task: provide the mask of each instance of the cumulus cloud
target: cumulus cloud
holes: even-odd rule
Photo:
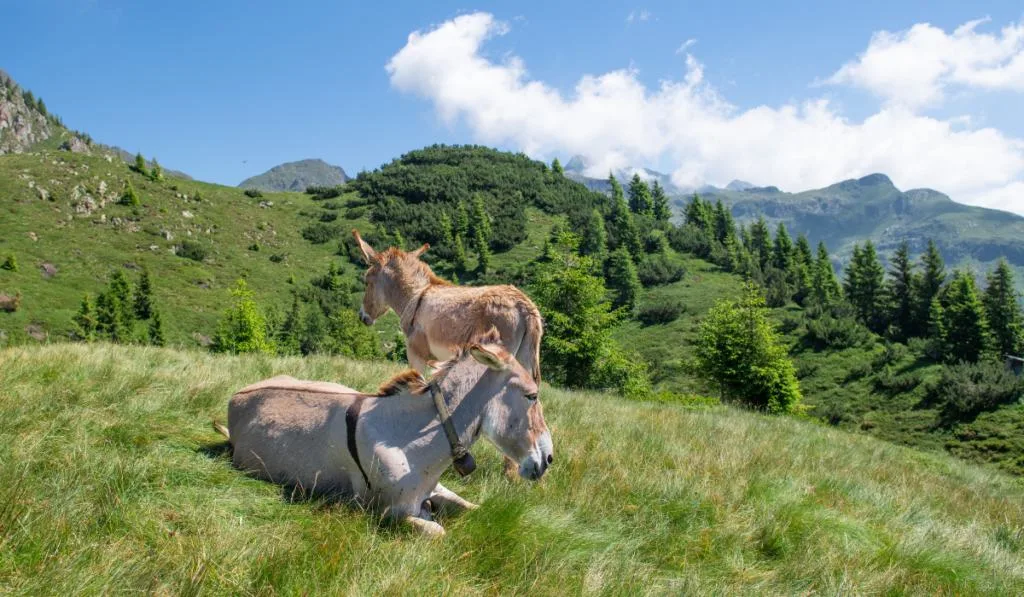
[[[969,21],[949,34],[929,24],[918,24],[903,32],[894,33],[883,31],[873,36],[866,51],[832,75],[826,82],[837,84],[849,84],[864,88],[893,104],[899,104],[913,108],[939,104],[948,90],[958,88],[1003,89],[1024,92],[1024,21],[1006,26],[999,33],[980,33],[976,30],[988,19]]]
[[[687,51],[684,75],[678,80],[664,80],[655,89],[644,86],[634,68],[582,76],[568,95],[530,77],[522,60],[513,54],[496,61],[482,53],[488,39],[508,32],[508,26],[485,12],[459,16],[430,30],[414,32],[386,66],[393,88],[428,99],[446,123],[464,122],[480,142],[515,145],[531,156],[546,159],[554,155],[581,154],[588,159],[590,175],[606,176],[610,169],[671,162],[673,180],[681,185],[722,184],[736,177],[797,191],[875,172],[888,173],[900,188],[932,187],[966,202],[996,206],[1024,214],[1024,196],[1013,196],[1024,184],[1024,142],[992,128],[970,128],[969,121],[940,119],[919,115],[904,105],[887,105],[861,122],[850,121],[825,99],[739,110],[704,80],[702,63]]]

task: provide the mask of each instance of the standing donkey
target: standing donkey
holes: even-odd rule
[[[522,365],[539,385],[540,381],[540,347],[543,331],[541,315],[533,302],[519,289],[510,285],[496,285],[473,287],[456,286],[438,277],[420,257],[429,247],[429,243],[409,253],[393,246],[379,253],[362,239],[357,229],[353,231],[368,269],[365,274],[366,289],[359,315],[364,324],[371,325],[391,308],[400,318],[401,329],[405,335],[409,364],[416,369],[425,373],[430,362],[450,359],[461,346],[494,327],[498,330],[502,344]],[[513,477],[517,465],[506,457],[504,470],[508,476]]]

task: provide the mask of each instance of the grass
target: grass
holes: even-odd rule
[[[0,591],[21,594],[173,593],[178,594],[667,594],[1020,594],[1024,589],[1024,488],[1018,480],[941,455],[924,453],[803,421],[767,417],[722,407],[703,409],[625,401],[609,395],[544,390],[542,398],[555,441],[556,465],[539,485],[504,480],[498,453],[487,445],[474,449],[481,467],[468,479],[446,478],[445,483],[483,508],[444,521],[449,536],[436,543],[388,526],[347,505],[289,501],[278,488],[235,471],[209,419],[224,416],[227,399],[236,388],[276,373],[339,381],[369,390],[396,368],[392,365],[323,358],[224,357],[169,349],[58,344],[0,350]]]

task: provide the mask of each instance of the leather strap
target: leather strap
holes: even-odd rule
[[[360,470],[368,491],[371,487],[368,477],[359,459],[358,447],[355,434],[359,416],[363,405],[364,396],[357,396],[347,410],[345,415],[347,435],[347,446],[350,454]]]
[[[451,414],[449,410],[443,393],[437,384],[432,382],[429,386],[432,398],[441,423],[450,445],[453,461],[453,466],[460,476],[465,476],[471,473],[476,467],[474,459],[460,439],[451,420]]]

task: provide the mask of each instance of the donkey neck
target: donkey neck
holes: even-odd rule
[[[421,295],[432,285],[432,280],[428,277],[418,272],[407,275],[400,275],[395,278],[393,286],[394,290],[388,298],[389,305],[399,317],[403,317],[407,309],[418,301]]]

